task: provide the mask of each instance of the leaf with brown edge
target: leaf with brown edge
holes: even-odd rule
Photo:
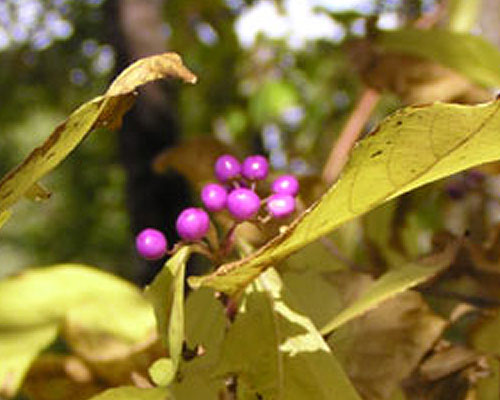
[[[82,105],[69,116],[66,121],[59,125],[43,144],[33,150],[22,163],[6,174],[0,182],[0,212],[7,210],[19,200],[25,193],[29,195],[39,180],[57,166],[93,130],[100,127],[114,129],[120,126],[122,116],[133,104],[135,92],[139,86],[164,78],[178,78],[188,83],[196,83],[196,76],[183,65],[180,57],[174,53],[164,53],[139,60],[130,66],[117,77],[104,95],[97,97]]]
[[[404,108],[385,119],[378,128],[356,146],[340,179],[314,204],[303,213],[281,234],[254,253],[241,260],[220,266],[214,273],[200,277],[192,277],[188,280],[193,287],[206,286],[229,293],[240,290],[271,265],[277,265],[281,260],[343,224],[387,201],[426,184],[480,164],[500,159],[500,100],[489,103],[473,106],[437,103],[430,105]]]
[[[417,262],[409,263],[397,269],[390,270],[375,282],[372,287],[365,292],[359,299],[344,309],[332,319],[320,330],[323,335],[328,335],[334,330],[351,320],[378,306],[382,302],[392,297],[431,278],[450,265],[454,260],[458,247],[458,241],[448,245],[446,249],[440,253],[435,254],[423,260]]]
[[[408,377],[419,364],[422,358],[433,346],[440,337],[447,324],[445,320],[433,313],[420,295],[412,291],[407,291],[384,302],[366,314],[350,322],[334,332],[328,339],[328,343],[331,347],[334,354],[342,364],[357,390],[364,399],[389,399],[396,390],[402,380]]]

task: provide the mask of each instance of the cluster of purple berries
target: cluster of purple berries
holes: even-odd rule
[[[249,156],[241,164],[233,155],[222,155],[216,161],[214,170],[218,183],[210,183],[204,186],[201,192],[201,200],[205,208],[211,212],[217,212],[225,209],[239,222],[254,219],[261,208],[261,204],[265,203],[268,214],[275,218],[283,218],[292,214],[295,210],[295,198],[299,190],[299,183],[294,175],[283,175],[274,180],[271,185],[271,195],[262,201],[255,191],[255,182],[267,179],[269,168],[269,162],[264,156],[256,155]],[[191,207],[181,212],[176,221],[176,229],[180,237],[186,241],[197,241],[203,238],[208,232],[210,228],[210,219],[206,211],[201,208]],[[146,259],[159,259],[167,253],[167,241],[161,232],[151,228],[146,228],[136,237],[136,247],[139,254]]]

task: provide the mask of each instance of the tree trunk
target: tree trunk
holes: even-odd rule
[[[146,227],[154,227],[166,233],[169,243],[175,243],[178,238],[175,231],[175,219],[180,211],[189,201],[189,188],[182,176],[172,173],[165,175],[156,175],[151,169],[151,161],[164,148],[174,145],[180,136],[179,127],[176,119],[177,109],[176,86],[166,83],[152,83],[142,89],[135,106],[126,116],[118,136],[119,155],[126,172],[127,182],[127,205],[130,213],[131,229],[134,235]],[[114,46],[117,58],[116,74],[132,62],[142,57],[167,51],[167,39],[162,33],[163,22],[162,17],[163,0],[108,0],[104,5],[107,26],[109,30],[109,42]],[[147,262],[137,260],[136,266],[130,277],[140,285],[149,282],[164,262]]]

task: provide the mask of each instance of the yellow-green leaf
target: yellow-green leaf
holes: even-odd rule
[[[379,32],[376,39],[376,44],[387,51],[412,55],[432,60],[450,68],[462,74],[477,84],[488,87],[500,87],[500,53],[496,47],[481,37],[465,33],[454,32],[443,30],[423,30],[409,28],[405,29]]]
[[[9,397],[15,395],[19,388],[30,365],[42,350],[55,340],[57,334],[58,328],[57,324],[49,324],[29,329],[17,330],[15,329],[9,330],[0,325],[0,397],[4,396]]]
[[[190,247],[182,247],[175,255],[170,258],[151,284],[146,289],[146,295],[154,307],[157,323],[158,332],[162,342],[169,352],[170,359],[162,359],[156,362],[150,371],[152,377],[157,384],[162,385],[168,385],[174,377],[180,361],[182,350],[182,346],[184,339],[184,280],[186,264],[191,252]]]
[[[96,128],[103,127],[114,129],[120,125],[122,116],[133,105],[134,93],[138,87],[152,81],[169,77],[175,77],[190,83],[196,83],[196,76],[183,66],[181,59],[176,53],[166,53],[141,59],[122,72],[111,85],[106,93],[84,104],[71,114],[67,120],[60,124],[41,146],[32,151],[23,162],[6,174],[0,182],[0,211],[5,211],[18,201],[25,194],[32,196],[34,190],[38,195],[42,193],[36,185],[39,180],[53,169],[84,139],[87,134]]]
[[[271,268],[248,288],[242,309],[238,314],[234,323],[230,328],[223,346],[223,351],[220,368],[220,373],[227,374],[234,373],[246,387],[245,394],[247,398],[251,398],[251,392],[258,393],[262,398],[296,400],[308,399],[313,400],[332,399],[361,400],[325,342],[308,317],[298,312],[292,297],[276,272]]]
[[[131,304],[135,302],[148,306],[146,302],[138,288],[128,282],[113,275],[88,266],[73,264],[62,264],[49,267],[29,270],[0,281],[0,327],[11,328],[26,328],[53,323],[62,323],[70,312],[74,314],[79,306],[88,311],[89,307],[93,306],[96,313],[101,309],[101,304],[108,302],[112,304],[122,300]],[[116,329],[126,329],[129,333],[135,329],[144,329],[127,327],[122,324],[113,324]],[[153,316],[151,308],[148,307],[146,312]],[[105,324],[103,317],[99,317],[100,323]]]
[[[379,127],[356,146],[340,180],[326,192],[320,200],[309,208],[282,233],[253,254],[241,260],[220,266],[214,273],[203,277],[191,277],[189,281],[193,287],[206,286],[230,293],[239,290],[271,265],[276,265],[280,260],[352,219],[387,201],[411,190],[473,166],[500,159],[500,100],[476,106],[468,106],[437,103],[432,105],[405,108],[385,119]]]
[[[89,400],[172,400],[174,399],[166,388],[161,387],[153,388],[141,388],[130,386],[125,386],[121,387],[109,389],[96,396],[93,397]]]
[[[359,299],[338,314],[321,329],[322,335],[327,335],[340,326],[374,308],[384,301],[398,294],[429,279],[434,276],[441,270],[447,267],[454,259],[457,249],[457,244],[453,243],[446,248],[442,253],[437,254],[419,262],[410,263],[400,268],[391,270],[378,279]]]
[[[17,390],[26,370],[39,352],[54,340],[59,329],[63,329],[67,343],[84,357],[91,358],[96,355],[109,357],[113,354],[119,357],[128,349],[133,348],[139,343],[150,340],[154,330],[155,322],[152,308],[139,289],[126,281],[96,269],[80,265],[65,264],[41,269],[30,270],[0,281],[0,385],[13,393]]]

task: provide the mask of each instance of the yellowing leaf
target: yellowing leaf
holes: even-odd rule
[[[116,388],[109,389],[96,396],[93,397],[89,400],[172,400],[174,399],[166,388],[141,388],[129,386],[125,386]]]
[[[67,264],[28,271],[0,281],[0,386],[13,393],[17,390],[25,371],[39,352],[54,340],[59,329],[63,329],[67,343],[83,356],[89,359],[101,356],[103,358],[121,357],[143,342],[147,342],[154,333],[155,320],[152,308],[135,286],[110,274],[86,266]]]
[[[185,307],[186,320],[185,324],[186,332],[186,343],[189,350],[201,350],[202,354],[195,356],[192,360],[181,362],[179,378],[168,387],[177,399],[192,399],[215,400],[222,398],[220,393],[225,391],[224,379],[215,373],[227,325],[227,321],[222,304],[215,297],[215,292],[207,287],[189,293]]]
[[[245,387],[245,398],[252,398],[251,393],[257,394],[266,399],[276,399],[299,400],[305,399],[316,400],[326,399],[361,400],[321,336],[308,317],[298,312],[292,298],[276,272],[270,269],[248,289],[244,304],[234,323],[230,328],[223,346],[223,354],[221,359],[220,372],[224,374],[234,373]]]
[[[472,81],[487,87],[500,87],[500,53],[495,46],[480,37],[465,33],[452,32],[444,30],[401,29],[403,30],[383,31],[377,35],[376,44],[387,51],[412,55],[430,59],[461,73]]]
[[[180,361],[182,350],[182,346],[184,339],[184,280],[186,264],[191,252],[190,247],[182,247],[175,255],[170,258],[151,284],[146,290],[146,295],[154,307],[157,323],[158,332],[162,342],[169,352],[170,359],[160,359],[153,366],[150,372],[152,377],[157,384],[162,385],[168,385],[175,375]]]
[[[356,388],[365,399],[389,399],[403,379],[407,378],[418,365],[423,356],[428,353],[447,325],[446,321],[433,313],[419,294],[411,291],[406,291],[386,301],[364,315],[335,331],[328,339],[334,353],[341,361]],[[418,399],[428,399],[422,396]]]
[[[133,64],[120,74],[111,85],[106,93],[84,104],[71,114],[66,121],[59,125],[40,147],[36,148],[22,163],[6,174],[0,182],[0,211],[5,211],[18,201],[25,194],[31,196],[34,190],[40,195],[40,187],[35,186],[40,179],[54,168],[82,141],[89,132],[98,127],[105,127],[112,129],[119,126],[122,116],[133,104],[134,93],[138,87],[152,81],[169,77],[176,77],[190,83],[196,83],[196,77],[188,69],[184,67],[179,56],[174,53],[166,53],[145,58]]]
[[[57,335],[58,327],[56,324],[50,324],[29,329],[19,330],[11,329],[13,330],[5,329],[0,323],[0,397],[5,396],[10,397],[16,394],[29,367],[33,361],[44,348],[54,341]]]
[[[82,360],[74,355],[45,353],[36,359],[30,369],[23,384],[21,392],[29,399],[44,400],[86,400],[94,396],[108,388],[106,384],[99,379],[96,379],[88,365]]]
[[[391,199],[418,187],[476,165],[500,159],[500,100],[491,103],[475,106],[467,106],[439,103],[427,106],[405,108],[387,118],[375,131],[356,146],[340,180],[326,192],[322,198],[302,214],[287,230],[254,253],[241,260],[220,266],[214,273],[203,277],[191,277],[189,281],[193,287],[206,286],[230,293],[239,290],[271,265],[277,265],[279,261],[350,220]]]
[[[340,326],[353,319],[374,308],[382,302],[400,293],[429,279],[446,267],[452,262],[456,253],[457,247],[456,243],[447,247],[442,253],[432,256],[425,260],[418,262],[408,264],[398,269],[391,270],[378,279],[359,299],[338,314],[320,330],[323,335],[327,335]]]
[[[93,306],[96,314],[104,302],[129,301],[129,305],[135,302],[148,306],[138,288],[126,281],[110,274],[91,267],[75,264],[62,264],[54,266],[26,271],[0,281],[0,327],[11,328],[25,328],[52,323],[61,323],[67,316],[69,312],[77,312],[78,307],[87,308]],[[142,330],[144,327],[125,327],[130,332],[136,329]],[[124,328],[125,324],[112,324],[118,329]],[[145,317],[142,321],[153,316],[151,308],[148,308],[150,317]],[[106,323],[101,316],[95,316],[101,320],[101,325]]]

